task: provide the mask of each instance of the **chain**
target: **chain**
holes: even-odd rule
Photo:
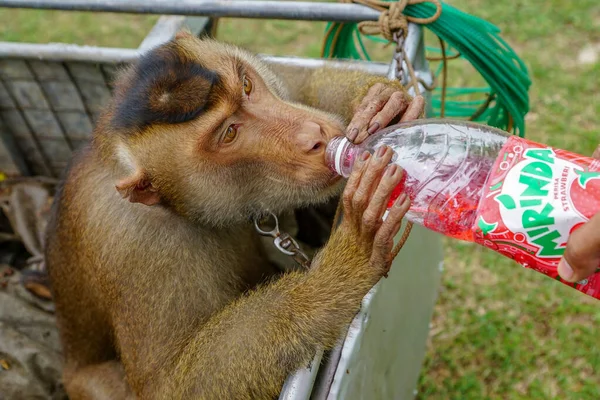
[[[402,31],[397,31],[393,33],[393,38],[396,43],[395,53],[394,53],[392,65],[392,74],[391,78],[399,80],[403,84],[405,84],[405,75],[403,70],[404,58],[404,45],[405,37]]]
[[[306,269],[309,269],[311,261],[307,255],[303,252],[298,244],[290,234],[286,233],[282,233],[279,229],[279,225],[277,216],[271,212],[269,212],[270,217],[275,220],[275,226],[270,230],[262,229],[259,219],[255,217],[254,221],[255,227],[258,233],[263,236],[269,236],[274,238],[274,246],[282,253],[291,257],[301,266]]]
[[[396,43],[395,51],[392,62],[390,79],[396,79],[400,81],[402,85],[407,86],[406,80],[410,77],[413,86],[414,84],[415,94],[419,96],[420,92],[418,85],[418,82],[410,59],[405,59],[405,52],[404,45],[407,32],[400,30],[396,30],[393,34],[393,39]],[[407,221],[404,231],[399,241],[392,250],[392,259],[394,259],[403,247],[409,236],[413,226],[412,222]],[[408,74],[405,74],[403,68],[405,61],[408,69]],[[387,277],[387,272],[385,276]]]

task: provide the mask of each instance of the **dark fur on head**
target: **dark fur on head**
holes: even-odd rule
[[[197,60],[191,60],[179,53],[175,43],[171,42],[144,55],[129,71],[129,84],[120,102],[117,102],[112,122],[113,127],[118,130],[140,130],[157,123],[169,123],[173,124],[190,121],[198,116],[215,101],[213,87],[219,83],[219,77],[217,73],[200,65]]]

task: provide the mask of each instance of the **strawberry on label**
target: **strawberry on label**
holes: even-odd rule
[[[600,172],[594,171],[577,171],[579,178],[572,183],[570,189],[572,201],[576,210],[583,216],[589,219],[600,209]]]

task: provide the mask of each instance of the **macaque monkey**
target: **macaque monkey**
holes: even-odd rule
[[[124,71],[116,81],[114,96],[99,119],[90,144],[75,155],[58,194],[49,228],[46,254],[65,359],[63,380],[70,399],[270,399],[277,396],[287,375],[308,363],[318,347],[331,348],[359,309],[362,298],[389,268],[394,237],[410,204],[405,195],[398,199],[385,222],[381,219],[391,192],[404,173],[391,163],[392,149],[361,157],[347,183],[333,173],[324,164],[324,149],[332,137],[346,134],[357,142],[396,119],[417,119],[423,108],[422,98],[411,99],[400,84],[360,72],[317,70],[297,76],[300,82],[281,80],[256,56],[230,45],[180,32],[173,40],[153,49]],[[310,270],[280,273],[267,259],[251,220],[269,211],[277,213],[326,201],[343,193],[343,219],[314,259]]]

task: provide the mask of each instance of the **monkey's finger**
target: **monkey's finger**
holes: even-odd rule
[[[361,180],[364,171],[366,166],[371,158],[371,154],[367,151],[364,151],[356,161],[353,167],[352,172],[347,182],[342,196],[345,214],[352,214],[352,200]]]
[[[367,93],[358,105],[353,109],[355,115],[363,112],[374,98],[379,95],[384,88],[383,84],[378,83],[374,85],[369,89]],[[351,132],[347,129],[347,133]]]
[[[391,160],[393,152],[388,146],[381,146],[376,152],[369,162],[365,167],[363,174],[352,198],[351,203],[352,210],[356,224],[361,224],[363,214],[371,199],[374,189],[378,184],[381,179],[384,170]]]
[[[394,244],[394,238],[398,233],[402,224],[402,219],[410,207],[410,201],[406,194],[402,194],[391,209],[387,219],[383,222],[376,235],[373,244],[373,248],[371,260],[373,264],[381,268],[384,275],[386,276],[393,260],[391,254]]]
[[[383,215],[386,209],[392,192],[400,182],[404,171],[397,164],[390,164],[387,168],[368,205],[363,215],[362,225],[363,227],[363,234],[371,238],[373,237],[377,229],[381,224]]]
[[[401,113],[405,112],[409,105],[409,99],[404,92],[396,91],[391,96],[381,111],[374,116],[370,123],[368,131],[369,134],[374,134],[380,129],[387,126],[391,121]]]
[[[386,90],[387,86],[382,83],[376,83],[370,87],[362,101],[360,106],[359,109],[363,110],[369,105],[370,101],[379,96],[380,96],[383,91]]]
[[[419,96],[414,97],[410,104],[402,116],[400,122],[411,121],[419,118],[422,113],[424,112],[424,108],[425,104],[423,96],[419,95]]]
[[[396,89],[392,88],[385,88],[381,93],[376,96],[366,99],[367,103],[365,108],[356,113],[348,126],[347,132],[347,136],[350,141],[357,144],[361,143],[367,137],[378,129],[378,126],[369,125],[371,121],[384,107]]]
[[[395,201],[389,212],[387,217],[375,235],[374,247],[380,246],[384,243],[393,243],[394,238],[398,233],[402,223],[402,220],[410,207],[410,199],[405,192]]]

